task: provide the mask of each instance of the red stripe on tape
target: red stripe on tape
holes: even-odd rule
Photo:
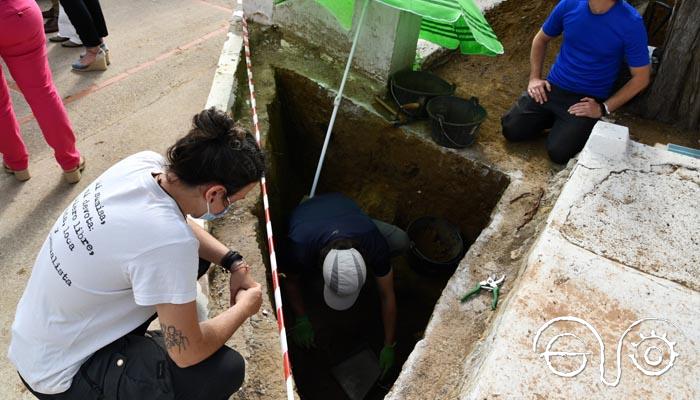
[[[278,323],[279,332],[283,331],[282,330],[285,326],[284,322],[284,318],[280,310],[278,310],[278,316],[279,314]]]
[[[284,367],[285,379],[291,377],[291,366],[287,353],[285,353],[284,358]]]

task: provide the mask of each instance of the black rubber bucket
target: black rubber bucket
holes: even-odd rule
[[[430,100],[426,107],[426,110],[431,120],[432,129],[431,134],[434,141],[441,146],[452,148],[462,148],[470,146],[475,142],[481,123],[485,120],[487,113],[485,109],[479,105],[477,97],[472,97],[468,100],[453,96],[439,96]]]
[[[427,114],[425,108],[429,100],[437,96],[441,96],[452,95],[455,90],[455,86],[445,81],[432,73],[421,71],[406,70],[395,73],[390,80],[389,88],[391,96],[401,111],[413,118],[427,118]]]
[[[416,219],[408,226],[407,233],[411,241],[408,257],[409,266],[417,272],[426,275],[451,275],[456,269],[465,252],[465,246],[459,228],[448,221],[441,218],[427,216]]]

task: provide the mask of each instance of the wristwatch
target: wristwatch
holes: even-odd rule
[[[236,266],[238,264],[243,261],[243,257],[237,252],[230,249],[222,259],[220,263],[221,267],[225,269],[230,272],[232,267]]]
[[[602,103],[599,103],[601,110],[602,117],[603,116],[609,116],[610,114],[609,108],[605,102],[600,102]]]

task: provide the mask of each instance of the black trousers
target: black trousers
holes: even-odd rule
[[[63,7],[71,23],[74,27],[84,46],[89,47],[94,47],[99,46],[102,42],[102,38],[108,36],[106,24],[100,5],[99,0],[60,0],[60,3]]]
[[[547,150],[550,158],[554,163],[565,164],[584,147],[592,129],[598,119],[574,116],[567,111],[570,106],[581,101],[581,99],[588,96],[567,91],[552,85],[552,90],[547,93],[548,101],[540,105],[525,92],[511,109],[501,118],[502,132],[506,139],[513,142],[529,140],[537,137],[545,130],[551,128],[547,138]]]
[[[243,356],[225,345],[207,359],[191,367],[180,368],[167,355],[161,334],[157,332],[146,332],[147,327],[155,317],[154,315],[133,331],[99,350],[84,363],[73,379],[71,386],[66,392],[52,395],[36,393],[22,380],[30,391],[41,400],[224,400],[240,388],[245,377],[245,364]],[[209,263],[200,259],[199,276],[203,275],[209,267]]]

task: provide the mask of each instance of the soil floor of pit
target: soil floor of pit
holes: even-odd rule
[[[500,116],[508,110],[526,87],[529,70],[529,54],[531,40],[557,0],[534,0],[526,3],[509,0],[488,11],[486,16],[505,48],[505,56],[489,57],[453,55],[431,70],[457,86],[456,95],[463,97],[477,96],[490,115],[480,129],[479,139],[473,147],[462,151],[463,155],[494,167],[523,182],[519,194],[508,199],[509,217],[517,216],[517,220],[509,221],[502,228],[503,245],[488,244],[483,247],[492,254],[471,254],[472,259],[482,258],[487,270],[497,265],[517,275],[519,259],[527,251],[557,197],[564,181],[563,174],[557,175],[564,167],[548,161],[543,138],[532,142],[512,144],[506,142],[501,135]],[[254,72],[263,134],[268,131],[269,123],[263,108],[272,101],[276,91],[273,67],[292,67],[325,82],[331,87],[338,87],[344,60],[333,60],[317,47],[295,53],[290,47],[298,46],[294,38],[268,27],[255,27],[252,39]],[[234,398],[249,399],[283,398],[283,388],[281,367],[273,308],[268,297],[263,306],[265,312],[256,316],[242,334],[236,334],[231,344],[248,357],[246,385]],[[250,196],[239,210],[215,227],[215,234],[242,253],[254,266],[256,279],[265,283],[269,278],[264,272],[263,256],[266,252],[262,235],[264,228],[259,222],[260,204]],[[649,145],[671,143],[697,148],[700,144],[698,132],[683,131],[669,125],[636,117],[623,111],[613,114],[614,123],[629,126],[632,139]],[[225,279],[218,275],[212,282],[212,314],[218,313],[228,305],[228,295]],[[462,342],[471,344],[479,340],[490,321],[489,317],[479,316],[460,333]],[[250,127],[250,112],[246,105],[248,93],[242,80],[239,85],[236,115]],[[369,97],[366,89],[354,87],[352,78],[347,89],[348,96]],[[547,71],[558,50],[560,39],[550,45],[545,66]],[[435,387],[439,386],[455,374],[446,372],[446,378],[436,378]],[[503,292],[504,297],[513,285],[513,280],[506,281]],[[378,84],[368,90],[380,91],[383,87]],[[252,328],[268,326],[264,332]],[[413,129],[428,129],[419,125]],[[283,55],[285,51],[290,53],[287,58]]]

